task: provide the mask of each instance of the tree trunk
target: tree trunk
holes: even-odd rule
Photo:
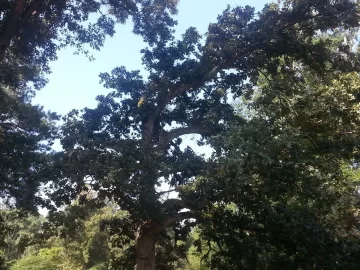
[[[136,270],[156,270],[155,259],[155,247],[157,236],[167,228],[173,225],[177,222],[194,217],[193,213],[189,212],[180,212],[174,216],[168,217],[165,221],[161,223],[153,221],[147,221],[140,225],[137,232],[136,241]],[[180,200],[176,200],[177,202],[181,202]]]
[[[155,245],[156,241],[154,236],[147,226],[140,226],[139,229],[136,241],[136,270],[155,270]]]

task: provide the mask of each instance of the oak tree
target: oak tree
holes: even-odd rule
[[[74,111],[65,117],[65,123],[62,128],[62,144],[64,149],[56,191],[52,196],[59,204],[68,202],[89,185],[101,197],[111,198],[124,210],[129,212],[129,219],[111,224],[121,234],[128,235],[135,240],[131,265],[136,264],[136,270],[151,270],[163,265],[171,269],[171,262],[167,262],[165,256],[157,257],[157,250],[162,243],[169,243],[169,231],[173,231],[173,246],[185,236],[194,222],[208,222],[204,217],[205,209],[216,202],[217,198],[211,196],[216,186],[200,192],[194,187],[196,178],[210,171],[217,164],[195,152],[191,147],[182,147],[182,135],[197,134],[201,136],[200,144],[206,143],[208,138],[227,130],[236,116],[229,100],[229,95],[238,96],[251,93],[258,81],[262,70],[277,67],[279,58],[294,59],[315,73],[322,74],[329,64],[335,68],[350,70],[357,62],[351,51],[329,49],[330,38],[315,42],[318,33],[344,29],[357,29],[359,22],[357,5],[350,1],[301,0],[297,1],[285,1],[284,5],[269,4],[258,14],[250,7],[227,8],[210,27],[203,43],[200,34],[193,28],[188,29],[179,41],[172,37],[160,38],[143,51],[143,63],[149,73],[148,78],[143,78],[138,71],[129,71],[124,67],[115,68],[112,72],[99,75],[105,87],[116,89],[106,96],[99,96],[97,108]],[[164,182],[179,193],[179,198],[164,199],[165,192],[156,189]],[[151,24],[148,31],[154,31]]]

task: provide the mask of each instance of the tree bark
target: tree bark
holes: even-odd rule
[[[167,218],[164,222],[160,223],[153,221],[148,221],[139,226],[136,238],[136,270],[155,270],[156,265],[155,258],[156,252],[155,248],[156,240],[157,235],[178,222],[187,219],[196,217],[192,212],[181,212]],[[173,203],[173,204],[177,203],[183,205],[182,201],[178,199],[170,199]]]
[[[145,225],[140,226],[138,230],[138,233],[136,241],[136,270],[155,270],[155,247],[156,241],[155,237],[152,232],[151,228],[150,227],[152,226],[145,226],[148,224],[143,224]]]

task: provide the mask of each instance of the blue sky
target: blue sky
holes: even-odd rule
[[[52,74],[48,75],[49,82],[45,88],[39,91],[33,101],[34,104],[40,104],[47,110],[54,111],[63,115],[74,109],[81,109],[85,107],[92,108],[96,106],[95,96],[102,94],[106,94],[109,90],[103,88],[99,83],[99,74],[102,72],[109,72],[115,67],[123,65],[129,70],[142,70],[140,50],[146,46],[142,39],[132,33],[132,28],[131,23],[117,26],[116,33],[113,38],[108,38],[100,52],[94,50],[93,54],[96,60],[90,63],[84,55],[73,55],[73,48],[67,48],[59,52],[58,56],[58,60],[51,64]],[[256,7],[258,11],[269,1],[263,0],[184,0],[180,0],[179,12],[176,18],[179,24],[176,28],[176,36],[179,37],[184,33],[186,29],[192,26],[196,27],[202,35],[207,31],[208,24],[216,21],[217,16],[226,8],[227,4],[234,6],[240,5],[243,6],[248,5]]]

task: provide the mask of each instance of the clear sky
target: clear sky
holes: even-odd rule
[[[96,60],[90,63],[84,55],[73,55],[74,50],[71,48],[67,48],[59,52],[58,56],[58,60],[51,64],[52,74],[48,75],[49,81],[46,87],[38,92],[32,103],[42,105],[46,110],[50,110],[64,115],[73,109],[81,109],[85,107],[92,108],[96,106],[95,96],[102,94],[106,94],[109,90],[103,88],[99,83],[99,74],[102,72],[109,72],[115,67],[123,65],[129,70],[142,70],[140,50],[146,46],[142,39],[132,33],[132,28],[131,23],[117,26],[116,33],[113,38],[108,38],[100,52],[94,50],[93,54]],[[176,18],[179,24],[176,29],[176,34],[178,38],[184,33],[186,29],[192,26],[196,27],[202,35],[207,31],[208,24],[216,21],[217,16],[226,8],[227,4],[234,6],[238,5],[243,6],[248,5],[256,7],[258,11],[269,1],[265,0],[181,0],[178,8],[179,12]]]

